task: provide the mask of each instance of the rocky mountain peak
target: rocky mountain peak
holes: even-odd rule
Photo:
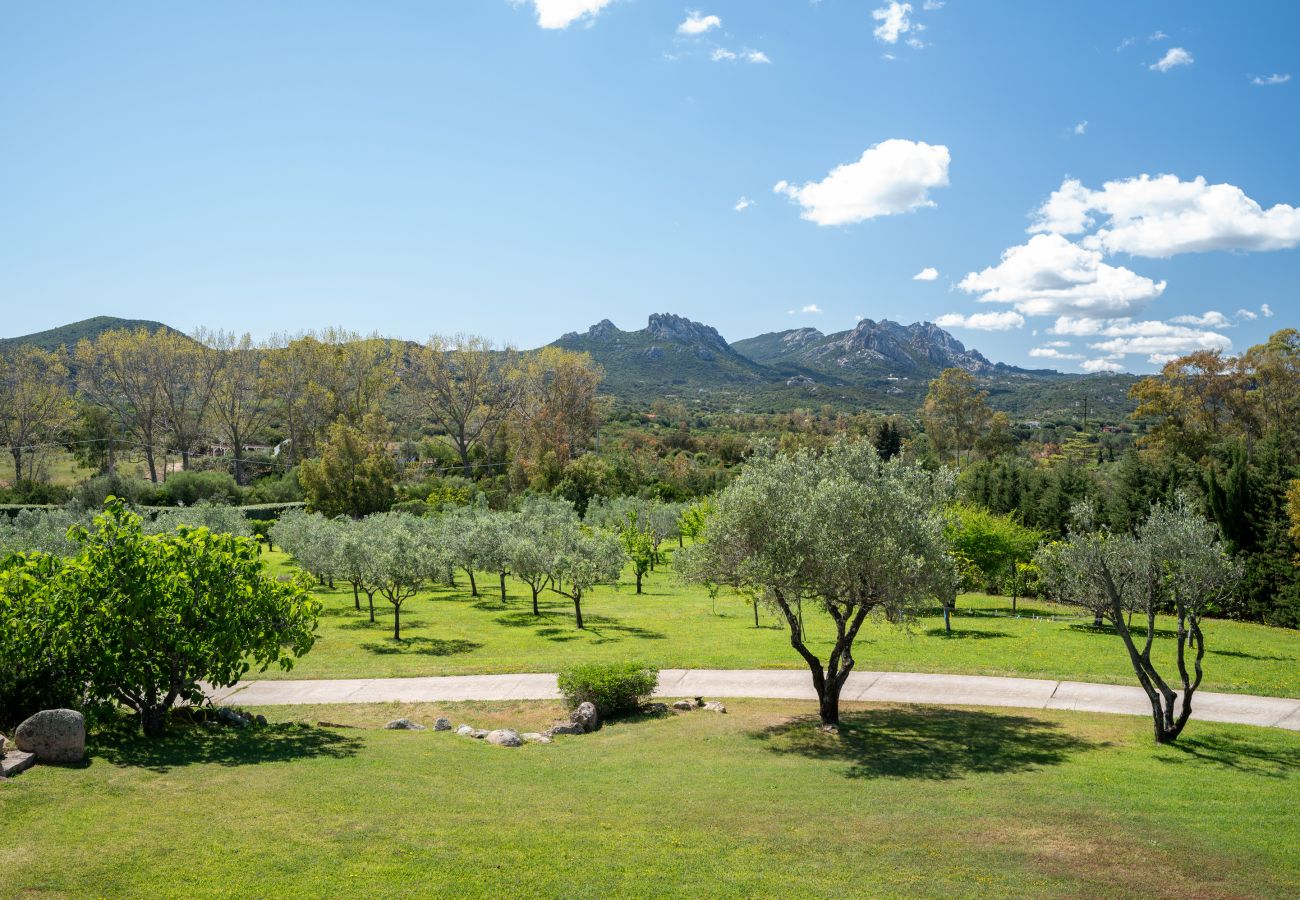
[[[703,344],[714,349],[730,352],[730,347],[715,328],[672,314],[650,314],[646,330],[651,336],[662,340],[683,343]]]

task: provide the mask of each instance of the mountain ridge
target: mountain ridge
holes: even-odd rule
[[[810,327],[789,329],[729,342],[713,327],[670,312],[649,315],[645,328],[626,331],[604,318],[583,332],[570,331],[548,345],[589,354],[604,369],[603,393],[624,405],[643,406],[660,399],[675,399],[705,410],[783,411],[826,407],[896,413],[912,413],[922,404],[930,381],[946,368],[955,367],[971,372],[988,392],[991,405],[1022,417],[1047,418],[1071,415],[1085,403],[1091,410],[1118,420],[1134,409],[1126,393],[1137,376],[1063,373],[1049,369],[1026,369],[991,360],[930,321],[904,325],[887,319],[859,321],[852,329],[827,334]],[[99,316],[29,335],[0,339],[0,350],[27,343],[53,350],[113,328],[170,328],[157,321]]]
[[[55,350],[62,346],[72,350],[81,339],[94,339],[106,331],[123,329],[134,330],[144,328],[151,332],[163,329],[177,333],[181,332],[164,323],[152,320],[122,318],[111,316],[97,316],[42,331],[8,338],[0,338],[0,352],[19,346],[30,345],[49,351]]]

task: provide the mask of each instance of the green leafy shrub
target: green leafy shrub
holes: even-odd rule
[[[0,561],[0,732],[9,730],[37,711],[52,708],[81,708],[82,685],[60,655],[41,586],[57,574],[63,563],[57,556],[34,551],[29,556],[9,555]]]
[[[100,509],[109,497],[116,497],[136,506],[156,505],[160,497],[161,487],[145,480],[114,473],[96,476],[89,479],[76,488],[74,498],[84,509]]]
[[[212,471],[182,471],[170,475],[164,483],[162,490],[163,499],[173,505],[191,506],[205,500],[223,504],[236,505],[240,502],[242,493],[233,476],[226,472]]]
[[[610,663],[595,662],[571,666],[558,674],[558,686],[567,704],[573,709],[583,702],[592,702],[603,719],[637,711],[651,696],[657,684],[658,672],[656,668],[633,662],[616,662]]]
[[[248,489],[246,499],[253,504],[281,503],[302,501],[305,495],[298,481],[295,469],[280,475],[271,474],[259,479]]]
[[[70,531],[78,552],[65,560],[43,554],[9,555],[0,565],[0,666],[27,679],[43,671],[55,671],[82,687],[89,700],[117,702],[135,711],[147,736],[162,733],[170,710],[178,702],[200,703],[205,696],[201,685],[231,686],[250,671],[275,665],[286,670],[313,645],[320,604],[312,598],[301,578],[281,583],[266,572],[252,538],[185,526],[163,534],[146,535],[140,517],[114,498],[88,527],[76,524]]]

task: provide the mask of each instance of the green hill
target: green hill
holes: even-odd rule
[[[163,323],[151,320],[127,319],[109,316],[98,316],[44,331],[16,337],[0,339],[0,352],[19,346],[33,345],[45,350],[54,350],[64,345],[71,351],[82,338],[92,340],[105,331],[125,329],[133,330],[144,328],[152,332],[161,329],[176,331]]]

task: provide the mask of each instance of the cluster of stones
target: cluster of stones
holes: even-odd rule
[[[12,777],[38,763],[63,765],[80,763],[84,759],[86,732],[84,717],[75,710],[55,709],[38,712],[19,725],[14,734],[13,746],[0,734],[0,779]]]
[[[672,705],[673,709],[684,711],[691,711],[697,709],[702,709],[724,714],[728,712],[725,705],[720,702],[714,701],[704,701],[703,698],[698,697],[675,701]]]
[[[454,729],[456,734],[485,741],[497,746],[508,747],[519,747],[526,743],[550,744],[556,735],[579,735],[595,731],[599,726],[599,718],[595,705],[589,702],[583,702],[570,713],[569,720],[559,720],[543,732],[521,732],[511,729],[486,730],[463,723]],[[671,705],[673,709],[684,711],[702,709],[726,714],[726,708],[722,703],[714,701],[707,702],[700,698],[678,700]],[[384,727],[390,730],[426,730],[426,726],[417,723],[408,718],[400,718],[389,722]],[[653,703],[645,707],[645,712],[652,715],[669,713],[669,707],[663,703]],[[445,717],[437,717],[433,727],[435,731],[453,731],[451,720]]]

